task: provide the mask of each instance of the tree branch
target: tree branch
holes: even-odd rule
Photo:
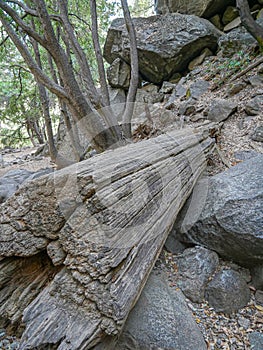
[[[17,25],[23,29],[25,33],[32,37],[43,46],[46,47],[46,43],[43,37],[41,36],[36,32],[20,18],[16,12],[2,0],[0,0],[0,8],[6,13],[14,20]]]
[[[44,85],[52,92],[58,96],[65,99],[65,98],[68,99],[68,96],[65,91],[62,87],[56,84],[51,80],[50,80],[48,76],[44,74],[42,70],[41,70],[33,59],[29,51],[26,47],[22,42],[10,24],[0,15],[0,18],[1,22],[9,36],[12,40],[16,46],[29,68],[31,72],[34,76],[36,80]]]

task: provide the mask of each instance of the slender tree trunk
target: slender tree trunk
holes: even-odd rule
[[[131,138],[131,121],[133,114],[134,108],[134,104],[136,96],[139,80],[139,67],[137,46],[135,29],[130,14],[128,5],[126,0],[121,0],[126,27],[129,35],[130,43],[130,50],[131,72],[131,77],[130,84],[127,97],[127,101],[125,111],[122,120],[124,134],[127,138]]]
[[[36,147],[36,143],[34,139],[34,134],[33,132],[31,123],[29,119],[26,119],[25,125],[26,124],[27,133],[31,142],[34,147]]]
[[[46,89],[42,83],[38,82],[38,86],[40,97],[41,104],[43,113],[48,140],[49,151],[50,155],[52,161],[56,163],[57,161],[57,156],[58,154],[54,139],[54,136],[52,127],[52,123],[49,110],[49,102],[48,95]],[[33,39],[31,39],[36,61],[40,69],[42,69],[42,65],[41,61],[40,54],[37,42]],[[35,26],[33,20],[32,19],[32,26],[35,30]]]
[[[253,18],[250,11],[249,5],[247,0],[236,0],[236,5],[239,11],[241,19],[242,24],[247,30],[258,42],[261,50],[263,50],[263,27],[256,22]]]

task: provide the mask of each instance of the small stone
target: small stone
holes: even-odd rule
[[[179,115],[184,115],[188,116],[195,113],[196,110],[195,105],[196,101],[193,100],[193,98],[182,103],[181,104],[179,108]]]
[[[168,94],[172,93],[172,92],[174,89],[176,85],[170,82],[164,81],[166,82],[163,82],[162,86],[159,92],[161,93]]]
[[[248,318],[243,317],[239,317],[238,320],[238,324],[245,329],[248,329],[249,328],[251,324],[250,320],[246,319]]]

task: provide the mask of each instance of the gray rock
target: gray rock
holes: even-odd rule
[[[205,80],[200,79],[191,84],[189,92],[190,92],[190,96],[194,99],[198,99],[203,95],[208,92],[208,91],[210,87],[210,82],[209,82]]]
[[[258,126],[254,131],[251,137],[252,139],[252,140],[260,142],[263,142],[263,124],[262,126]]]
[[[29,181],[53,171],[53,169],[49,168],[45,169],[42,169],[34,173],[29,171],[25,169],[21,169],[11,170],[5,174],[5,175],[0,178],[0,203],[2,203],[12,196],[21,185],[27,181]]]
[[[179,115],[186,115],[188,116],[194,114],[196,110],[195,103],[196,105],[196,100],[192,99],[188,99],[190,100],[185,101],[180,104],[179,111]]]
[[[250,320],[244,317],[240,317],[239,316],[238,321],[239,326],[245,329],[251,328],[250,327],[251,323]]]
[[[261,75],[255,75],[251,77],[250,77],[248,81],[249,81],[250,84],[254,87],[262,87],[263,85],[263,76]]]
[[[0,180],[1,181],[0,186],[0,203],[2,203],[4,202],[15,193],[19,186],[19,184],[15,183],[16,182],[12,183],[7,181],[2,181]]]
[[[175,229],[182,242],[198,244],[215,251],[225,258],[239,263],[244,266],[251,266],[263,264],[263,215],[262,211],[263,203],[263,189],[262,185],[263,163],[263,155],[260,154],[208,179],[205,178],[199,182],[197,189],[198,195],[191,197],[178,217],[175,225]],[[201,195],[205,196],[203,202],[200,198]]]
[[[194,302],[200,302],[204,299],[205,291],[206,286],[210,278],[215,271],[219,263],[218,255],[214,252],[206,249],[202,247],[198,247],[190,248],[186,249],[180,257],[179,259],[178,266],[179,276],[178,285],[183,292],[188,298]]]
[[[227,5],[233,4],[233,1],[229,0],[196,0],[198,1],[187,0],[183,1],[179,0],[155,0],[155,9],[158,14],[162,14],[176,12],[187,14],[191,14],[208,18],[214,15],[219,12],[221,12],[225,9]]]
[[[155,85],[149,84],[151,85],[147,85],[142,88],[137,90],[136,98],[136,102],[141,103],[145,103],[152,104],[160,102],[164,101],[163,100],[163,94],[159,92],[158,91],[158,87]]]
[[[245,112],[249,115],[257,115],[261,113],[263,109],[263,95],[257,95],[248,102],[245,107]]]
[[[5,175],[0,178],[0,203],[2,203],[5,201],[14,194],[21,184],[32,175],[32,174],[33,173],[23,169],[18,169],[14,170],[11,170],[5,174]]]
[[[126,322],[118,343],[115,350],[144,350],[163,349],[176,350],[180,349],[189,350],[206,350],[206,345],[204,339],[187,306],[181,291],[173,289],[169,286],[164,272],[154,270],[151,274],[145,286],[139,299],[134,308],[131,312]]]
[[[250,291],[248,286],[245,281],[238,272],[230,269],[228,270],[222,270],[215,275],[212,281],[208,283],[206,290],[206,297],[209,304],[214,308],[216,312],[224,312],[229,314],[247,305],[250,299]]]
[[[174,107],[181,98],[185,97],[187,92],[187,88],[184,86],[182,82],[179,82],[176,86],[176,87],[165,106],[165,108],[169,109]]]
[[[202,64],[204,62],[205,58],[212,55],[212,53],[210,49],[206,48],[202,51],[201,55],[195,58],[189,63],[188,68],[190,71],[194,69],[198,66]]]
[[[252,278],[252,284],[256,289],[263,290],[263,264],[261,265],[253,266],[250,270]]]
[[[126,99],[126,95],[124,90],[122,89],[116,89],[109,87],[109,94],[111,105],[114,106],[114,111],[119,121],[123,120],[122,119],[123,113],[125,109]]]
[[[110,85],[114,88],[119,88],[128,89],[130,84],[130,78],[131,70],[129,65],[124,61],[118,58],[112,62],[110,66],[107,70],[107,78]]]
[[[245,150],[243,151],[238,151],[234,153],[235,158],[238,160],[242,160],[242,161],[251,159],[252,158],[260,155],[261,154],[255,151],[251,150],[247,151]]]
[[[234,83],[228,87],[227,92],[226,91],[227,96],[232,96],[238,93],[243,90],[246,86],[246,83],[242,82],[237,82],[239,83]]]
[[[237,52],[241,50],[245,50],[246,48],[250,46],[257,45],[257,41],[253,38],[243,26],[231,30],[229,33],[224,34],[219,38],[218,43],[219,49],[225,57],[226,56],[230,56]],[[260,19],[256,21],[261,25],[262,25],[263,21],[263,19]]]
[[[171,92],[175,89],[176,85],[170,82],[164,81],[160,90],[160,93],[168,94],[173,93]]]
[[[66,254],[61,245],[59,242],[60,241],[53,241],[49,243],[47,247],[47,253],[51,259],[54,266],[60,265],[63,264],[64,261],[66,257]]]
[[[257,332],[251,332],[253,333],[249,333],[249,335],[248,335],[251,347],[251,349],[256,350],[262,350],[263,348],[263,333]]]
[[[21,184],[29,177],[33,174],[33,173],[25,169],[14,169],[16,170],[11,170],[7,172],[4,176],[1,177],[0,181],[8,179],[11,179],[13,183],[14,182],[20,184]]]
[[[37,171],[31,175],[26,179],[26,181],[30,181],[45,175],[48,174],[52,173],[54,170],[51,168],[44,168],[46,169],[41,169]]]
[[[222,99],[216,99],[214,100],[213,100],[208,111],[208,113],[207,118],[212,121],[217,122],[223,121],[227,119],[230,115],[236,111],[237,107],[237,103],[233,101]]]
[[[169,79],[176,73],[186,69],[190,61],[201,53],[203,49],[208,48],[214,51],[217,46],[217,40],[221,34],[209,21],[193,16],[183,15],[177,13],[164,16],[153,16],[146,18],[133,18],[137,37],[137,45],[139,57],[139,70],[142,77],[146,81],[158,84]],[[104,48],[104,58],[111,64],[116,58],[120,58],[127,62],[130,62],[130,51],[128,35],[123,19],[115,19],[112,23],[107,35],[106,42]]]
[[[231,22],[240,15],[238,9],[232,6],[228,6],[225,11],[222,18],[222,22],[225,26],[226,25]]]
[[[167,238],[165,244],[165,249],[172,253],[173,254],[183,253],[183,252],[187,247],[184,243],[180,242],[180,240],[176,238],[176,232],[171,232]]]

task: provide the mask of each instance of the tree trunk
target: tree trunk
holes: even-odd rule
[[[0,307],[2,317],[8,318],[7,310],[15,305],[23,305],[16,315],[16,323],[23,311],[23,321],[26,327],[22,337],[21,349],[69,349],[73,350],[90,349],[98,344],[100,349],[108,349],[108,340],[119,334],[130,311],[138,299],[179,211],[189,196],[198,178],[206,168],[206,155],[213,146],[213,141],[208,137],[211,124],[207,124],[199,129],[184,129],[110,151],[25,184],[22,188],[1,207],[0,222],[0,256],[7,257],[0,264],[0,289],[11,288],[12,282],[16,275],[16,270],[12,267],[18,256],[30,259],[46,251],[59,271],[49,284],[46,283],[46,272],[43,277],[42,291],[36,296],[35,282],[30,283],[23,295],[14,292],[11,304],[6,300],[4,307]],[[14,270],[14,274],[7,271],[7,260],[10,271]]]
[[[250,11],[249,5],[247,0],[236,0],[236,5],[239,11],[241,19],[242,24],[247,30],[258,42],[261,50],[263,50],[263,27],[256,22],[253,18]]]

